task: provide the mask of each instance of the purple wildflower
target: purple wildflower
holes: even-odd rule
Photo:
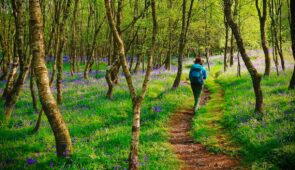
[[[159,112],[161,112],[161,107],[159,106],[154,106],[154,111],[158,113]]]
[[[30,159],[27,159],[27,164],[30,165],[34,164],[38,161],[32,158],[28,158]]]
[[[144,158],[144,162],[148,162],[148,158],[149,159],[147,155],[145,153]]]
[[[50,162],[50,166],[49,164],[50,168],[53,168],[53,162]]]
[[[64,156],[68,156],[69,155],[69,151],[67,150],[64,152],[63,153]]]
[[[66,55],[63,57],[63,61],[66,62],[68,62],[70,59],[70,57]]]
[[[108,62],[108,58],[106,57],[102,59],[103,61],[103,62],[107,63]]]

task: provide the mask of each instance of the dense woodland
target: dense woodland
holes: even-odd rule
[[[239,167],[243,169],[292,169],[295,165],[295,19],[295,1],[289,0],[133,0],[0,0],[0,91],[1,95],[0,146],[0,169],[179,169],[184,166],[169,142],[169,122],[171,115],[179,109],[192,107],[192,95],[188,79],[188,71],[195,57],[203,58],[209,77],[205,84],[206,91],[203,107],[192,117],[192,126],[189,131],[196,142],[207,148],[211,153],[229,155],[239,160]]]

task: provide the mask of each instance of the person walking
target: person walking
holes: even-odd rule
[[[191,67],[189,75],[190,80],[191,84],[192,92],[193,90],[194,99],[195,103],[194,104],[194,109],[195,113],[199,108],[199,105],[201,93],[204,85],[204,81],[207,77],[207,73],[205,67],[203,67],[203,61],[200,57],[196,57],[194,61],[194,63]]]

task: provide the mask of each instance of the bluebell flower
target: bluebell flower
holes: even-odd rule
[[[32,158],[28,158],[30,159],[27,159],[27,164],[30,165],[34,164],[38,161]]]
[[[154,106],[154,111],[157,112],[161,112],[161,107],[159,106]]]
[[[53,162],[50,162],[50,166],[49,164],[50,168],[53,168]]]

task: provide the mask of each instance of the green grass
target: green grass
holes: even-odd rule
[[[56,158],[53,134],[45,117],[43,117],[40,133],[32,135],[31,132],[37,119],[32,106],[29,85],[25,83],[24,90],[13,114],[11,121],[7,125],[0,124],[0,169],[50,169],[51,162],[54,169],[111,169],[118,168],[123,169],[128,167],[128,158],[131,133],[132,110],[129,93],[123,76],[118,86],[114,91],[114,97],[112,101],[106,99],[105,95],[107,87],[103,75],[101,71],[96,74],[90,74],[89,80],[84,80],[81,73],[73,76],[65,75],[64,103],[59,107],[68,126],[74,145],[74,154],[71,162],[67,163],[63,160]],[[262,85],[264,96],[265,110],[263,116],[254,113],[254,96],[250,78],[247,73],[238,78],[231,73],[221,74],[222,65],[218,64],[212,68],[205,86],[210,90],[212,99],[200,109],[194,119],[192,133],[196,140],[206,145],[211,152],[224,152],[241,158],[243,164],[247,165],[251,169],[290,169],[294,167],[295,153],[295,92],[287,90],[291,71],[278,75],[273,74],[268,78],[263,78]],[[180,107],[192,107],[192,94],[189,86],[183,85],[176,90],[170,90],[175,74],[167,73],[162,73],[158,75],[153,75],[147,95],[142,108],[140,147],[140,161],[141,169],[179,169],[180,164],[172,150],[169,142],[168,123],[170,114]],[[143,81],[143,74],[137,74],[134,82],[138,89]],[[25,162],[30,158],[36,159],[37,163],[30,166]],[[155,112],[154,106],[160,106],[160,112]],[[69,71],[69,65],[65,65],[65,74]],[[4,89],[4,82],[0,82],[0,88]],[[3,101],[0,101],[1,107],[1,114],[3,111]],[[187,69],[183,78],[187,80]],[[220,145],[221,140],[226,142]],[[84,69],[82,64],[80,70]]]
[[[227,148],[224,149],[223,145],[218,144],[217,136],[219,135],[219,127],[229,133],[229,142],[239,146],[230,153],[239,156],[244,164],[251,169],[292,169],[295,165],[295,91],[288,90],[289,79],[291,76],[291,70],[285,73],[281,73],[279,77],[274,73],[269,77],[264,77],[261,83],[264,96],[264,111],[263,115],[254,113],[255,98],[250,77],[245,72],[240,79],[230,73],[221,74],[218,79],[214,81],[212,77],[206,82],[207,86],[211,93],[211,97],[215,100],[210,100],[198,113],[194,120],[194,128],[192,132],[196,140],[204,144],[210,149],[217,152],[226,152]],[[212,121],[216,121],[217,128],[212,127]],[[219,93],[224,91],[224,97]],[[220,111],[224,113],[222,117]]]
[[[260,168],[264,169],[275,168],[290,169],[295,166],[295,149],[294,151],[295,141],[295,91],[288,90],[289,79],[291,76],[291,70],[278,76],[274,73],[269,77],[264,78],[261,82],[264,96],[264,115],[254,114],[254,93],[251,85],[251,81],[249,76],[243,74],[242,78],[238,78],[222,75],[218,82],[223,86],[225,93],[225,97],[226,105],[223,123],[230,132],[234,140],[241,145],[240,154],[245,161],[253,168]]]
[[[225,106],[224,93],[223,89],[220,84],[216,82],[216,79],[219,75],[220,65],[217,65],[210,71],[208,79],[206,80],[205,87],[209,90],[210,94],[210,100],[196,112],[196,116],[194,117],[193,124],[192,133],[197,142],[199,142],[205,145],[207,149],[211,151],[216,153],[221,152],[233,155],[236,151],[236,147],[232,144],[228,134],[224,131],[221,122],[223,115]]]
[[[0,131],[0,169],[50,169],[50,164],[53,164],[54,169],[113,169],[116,167],[123,169],[129,167],[127,162],[129,151],[129,147],[131,135],[132,105],[125,81],[123,78],[119,86],[114,89],[114,99],[111,101],[106,99],[105,95],[106,91],[105,79],[96,79],[92,77],[87,81],[77,74],[72,78],[69,76],[65,76],[64,104],[59,107],[68,126],[74,145],[74,154],[71,163],[68,164],[63,160],[56,158],[53,134],[45,117],[43,117],[42,126],[38,134],[32,135],[30,133],[36,121],[37,117],[32,108],[30,95],[27,83],[24,90],[8,125],[2,125]],[[174,79],[174,74],[166,73],[152,76],[153,79],[142,108],[140,147],[140,163],[141,169],[179,169],[179,162],[174,154],[168,141],[169,135],[167,130],[168,126],[167,122],[171,113],[181,106],[185,105],[189,105],[188,100],[191,96],[191,91],[189,86],[181,86],[176,90],[170,90]],[[135,85],[140,86],[143,78],[142,74],[138,74],[135,78]],[[30,157],[37,160],[36,164],[29,166],[26,162]],[[155,106],[160,106],[160,112],[153,111]],[[76,80],[82,81],[79,83],[75,83]]]

